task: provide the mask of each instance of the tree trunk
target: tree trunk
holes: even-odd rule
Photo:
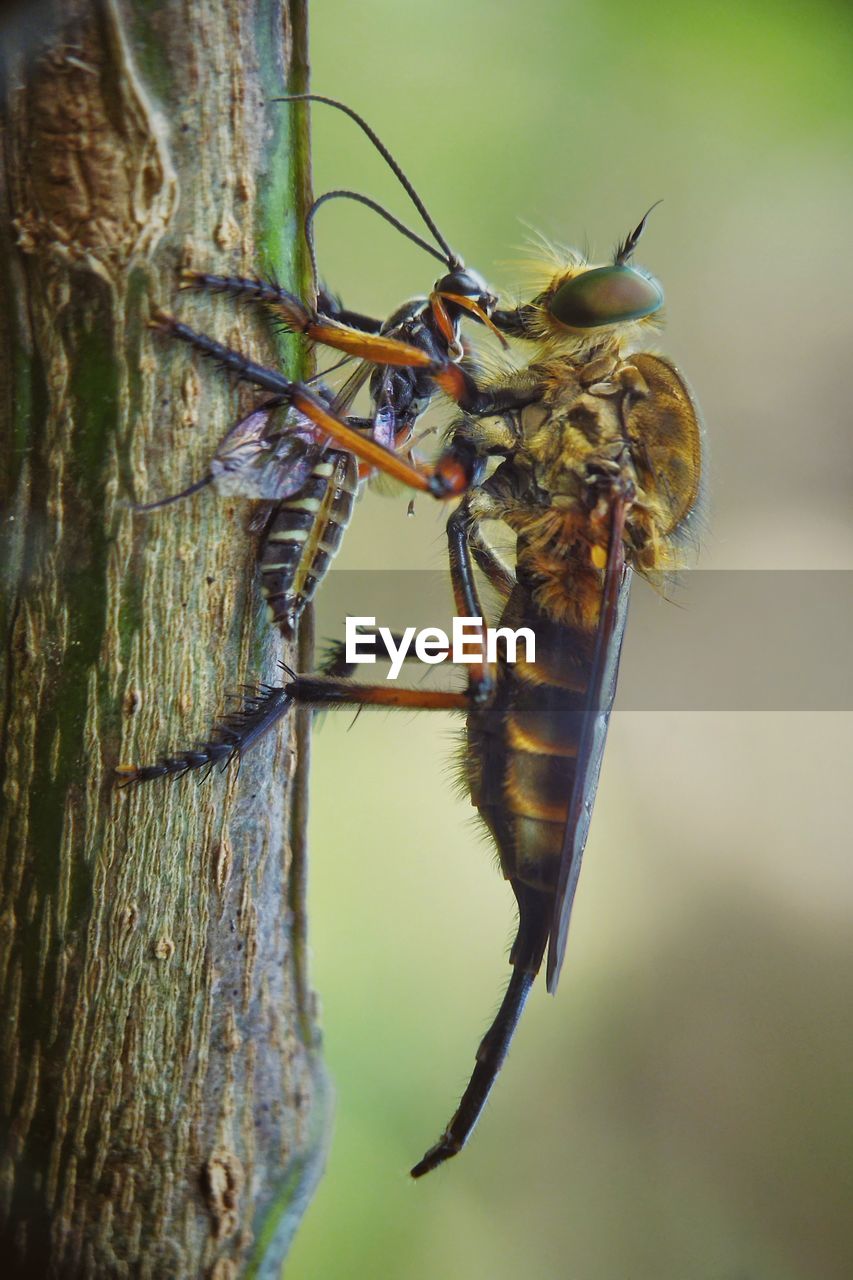
[[[116,790],[112,767],[190,745],[208,731],[227,693],[244,680],[275,682],[280,645],[260,606],[245,503],[206,492],[146,516],[130,504],[174,493],[204,472],[218,440],[251,401],[214,369],[147,327],[152,312],[162,306],[261,361],[287,367],[288,353],[256,316],[226,300],[175,294],[180,267],[249,275],[271,271],[303,295],[310,285],[300,231],[309,190],[307,129],[302,111],[268,103],[276,93],[307,88],[305,0],[75,0],[43,9],[7,62],[0,253],[7,303],[0,308],[0,414],[5,420],[0,499],[3,514],[2,681],[3,808],[0,823],[0,1154],[0,1256],[4,1275],[172,1277],[274,1275],[323,1160],[324,1092],[305,966],[304,801],[307,725],[290,722],[224,776]]]

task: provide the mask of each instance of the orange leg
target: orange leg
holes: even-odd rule
[[[222,368],[246,382],[271,392],[290,404],[317,426],[338,448],[350,452],[373,468],[377,468],[413,489],[423,492],[433,492],[437,496],[453,496],[442,486],[436,489],[430,473],[420,470],[400,455],[393,453],[340,418],[305,384],[291,381],[276,371],[251,361],[238,352],[188,327],[164,311],[158,311],[151,326],[193,346],[203,354],[216,360]],[[431,363],[419,349],[383,339],[375,339],[384,346],[398,347],[417,356],[419,363]],[[359,335],[371,341],[373,335]],[[406,360],[400,359],[396,363],[406,364]]]
[[[299,298],[276,286],[263,290],[264,296],[260,298],[284,323],[288,329],[302,334],[312,342],[321,343],[352,356],[378,364],[429,369],[433,363],[429,354],[419,347],[342,324],[320,314],[302,302]],[[196,283],[191,275],[188,282]]]
[[[162,310],[154,316],[153,325],[217,360],[221,367],[245,381],[277,394],[320,428],[335,445],[413,489],[444,499],[459,496],[470,486],[477,466],[469,445],[452,443],[442,454],[434,470],[421,469],[350,426],[304,384],[292,382],[283,375],[258,364],[218,342],[189,328]],[[377,364],[426,369],[438,385],[466,412],[475,416],[495,415],[527,405],[541,397],[542,387],[533,385],[480,388],[469,372],[450,360],[436,360],[419,347],[321,319],[294,296],[279,291],[283,301],[275,306],[288,325],[313,340]]]

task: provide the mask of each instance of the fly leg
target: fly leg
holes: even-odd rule
[[[515,575],[487,543],[477,527],[473,526],[469,531],[468,541],[471,553],[475,562],[490,584],[499,594],[502,599],[507,599],[516,584]]]
[[[469,492],[465,509],[467,516],[465,529],[471,554],[478,567],[503,600],[507,599],[516,585],[516,575],[488,543],[482,532],[481,526],[484,521],[501,521],[512,507],[512,499],[514,472],[512,466],[505,462],[482,484]],[[496,429],[490,442],[511,447],[513,438],[507,439],[503,433]]]
[[[486,660],[486,640],[483,610],[475,580],[469,538],[474,519],[472,511],[472,496],[469,492],[449,518],[447,526],[449,549],[449,565],[457,616],[479,620],[481,660],[470,665],[468,671],[468,690],[473,705],[482,706],[490,700],[494,692],[495,676],[493,665]]]
[[[419,710],[467,711],[469,707],[468,693],[444,690],[400,688],[393,682],[381,685],[364,685],[349,681],[320,676],[298,676],[284,688],[295,703],[311,708],[322,709],[327,707],[370,706]]]
[[[346,642],[342,640],[334,640],[326,644],[323,661],[319,672],[325,676],[339,678],[351,678],[359,667],[359,662],[348,662],[346,655]],[[406,644],[404,637],[392,633],[388,640],[378,631],[359,630],[357,640],[359,645],[373,644],[379,660],[393,661]],[[415,652],[408,648],[403,655],[403,661],[417,659]],[[436,648],[435,652],[437,656],[441,651]]]
[[[382,685],[363,685],[340,679],[321,676],[300,676],[287,672],[291,677],[282,687],[263,685],[257,693],[250,694],[239,711],[223,720],[213,731],[209,740],[198,745],[196,749],[162,757],[151,765],[119,765],[115,772],[122,786],[169,776],[182,776],[192,771],[221,764],[225,767],[237,760],[277,724],[293,705],[319,710],[334,707],[360,707],[370,706],[416,710],[467,711],[469,704],[467,693],[442,690],[400,688],[392,682]]]
[[[155,763],[147,765],[123,764],[116,767],[115,772],[120,786],[149,781],[166,776],[179,777],[198,769],[211,769],[219,763],[225,768],[239,757],[270,730],[288,712],[292,699],[285,688],[261,684],[259,689],[245,697],[239,710],[223,719],[214,729],[209,738],[194,749],[159,758]]]

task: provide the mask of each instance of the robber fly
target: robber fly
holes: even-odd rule
[[[457,614],[483,618],[474,572],[475,563],[503,598],[500,626],[534,630],[535,660],[513,662],[505,649],[492,664],[483,658],[469,666],[464,692],[362,685],[348,679],[288,674],[281,687],[267,687],[200,750],[123,771],[126,782],[173,775],[239,754],[293,706],[375,706],[457,711],[467,714],[465,772],[470,795],[493,839],[519,908],[518,932],[509,958],[513,973],[499,1011],[477,1050],[474,1071],[456,1111],[438,1141],[411,1170],[418,1178],[460,1151],[473,1130],[500,1068],[535,977],[545,958],[548,991],[556,991],[611,711],[633,570],[648,576],[676,568],[695,528],[701,493],[701,432],[697,407],[683,378],[669,361],[642,348],[660,318],[664,293],[656,280],[631,263],[645,217],[605,265],[593,266],[577,255],[563,255],[530,301],[491,316],[504,332],[534,347],[530,362],[488,383],[452,360],[430,358],[424,349],[378,338],[372,359],[423,368],[463,411],[433,469],[425,469],[365,438],[328,410],[304,384],[281,384],[280,394],[341,447],[417,489],[441,498],[462,497],[448,522],[449,567]],[[511,569],[496,556],[482,532],[485,520],[501,520],[516,537],[515,566]],[[345,350],[348,336],[329,344]]]
[[[408,453],[417,422],[435,396],[437,385],[423,366],[373,363],[375,337],[416,346],[430,362],[460,362],[466,354],[460,338],[461,320],[468,314],[505,340],[490,318],[498,300],[478,274],[467,268],[442,235],[405,173],[369,125],[351,108],[333,99],[309,94],[276,99],[283,102],[314,101],[330,105],[354,119],[392,169],[437,243],[435,247],[367,196],[348,190],[329,191],[315,200],[306,215],[305,232],[315,279],[317,275],[313,225],[318,210],[329,200],[347,198],[367,206],[444,265],[445,270],[427,297],[410,298],[384,321],[347,309],[329,292],[321,290],[316,308],[307,307],[273,281],[186,271],[181,278],[184,288],[220,293],[265,308],[281,326],[301,331],[311,341],[341,345],[347,359],[361,356],[361,362],[337,393],[313,379],[315,394],[330,412],[385,448]],[[290,639],[306,604],[312,600],[340,545],[360,487],[373,468],[347,450],[330,449],[324,432],[282,398],[275,395],[235,425],[222,439],[206,475],[177,494],[136,507],[147,512],[186,497],[212,482],[220,492],[277,503],[265,525],[259,559],[262,589],[272,619]],[[217,360],[221,366],[258,385],[258,368],[238,354],[160,311],[154,326]],[[348,412],[363,384],[369,383],[369,413],[362,418]]]

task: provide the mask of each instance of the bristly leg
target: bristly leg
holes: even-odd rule
[[[434,491],[432,479],[400,455],[377,443],[371,436],[351,427],[345,419],[337,416],[306,384],[288,380],[284,375],[249,360],[240,353],[190,328],[162,310],[153,317],[152,327],[188,344],[205,356],[214,359],[220,368],[242,381],[269,391],[307,418],[336,446],[417,490]],[[335,341],[328,343],[338,349],[386,364],[422,366],[431,364],[429,356],[422,350],[394,340],[377,337],[333,326],[335,335],[346,335],[355,341]],[[449,491],[443,483],[436,496],[448,496]],[[318,334],[311,334],[316,340],[329,341]]]
[[[209,740],[199,745],[197,749],[181,752],[174,756],[161,758],[152,765],[120,765],[115,770],[120,786],[149,781],[166,776],[182,776],[191,771],[221,764],[224,768],[237,759],[275,725],[287,711],[293,699],[287,688],[263,684],[258,691],[243,696],[240,708],[223,719],[214,729]]]
[[[181,272],[181,287],[186,290],[194,290],[227,294],[232,297],[258,303],[273,308],[283,303],[292,305],[293,295],[281,288],[274,279],[251,278],[223,276],[188,270]]]
[[[152,319],[151,327],[189,344],[205,356],[214,359],[223,371],[233,374],[240,380],[274,393],[286,403],[290,403],[294,384],[282,374],[251,361],[240,353],[205,335],[197,332],[185,325],[163,310],[158,310]]]
[[[348,662],[346,655],[346,641],[342,639],[325,641],[319,671],[322,676],[341,679],[352,678],[359,666],[360,662]],[[358,629],[357,640],[360,647],[371,643],[374,647],[377,661],[393,661],[405,643],[404,637],[397,633],[391,633],[389,639],[394,648],[394,653],[390,650],[382,633]],[[407,650],[403,660],[419,660],[414,650]]]
[[[170,776],[182,776],[190,771],[221,764],[225,767],[237,760],[277,723],[293,703],[313,709],[373,706],[394,709],[449,711],[467,711],[468,694],[456,691],[401,688],[392,683],[377,686],[354,683],[347,680],[297,675],[285,667],[288,682],[282,687],[261,685],[258,693],[245,697],[239,710],[224,719],[213,731],[210,739],[193,750],[162,758],[150,765],[120,765],[115,770],[120,787]]]

